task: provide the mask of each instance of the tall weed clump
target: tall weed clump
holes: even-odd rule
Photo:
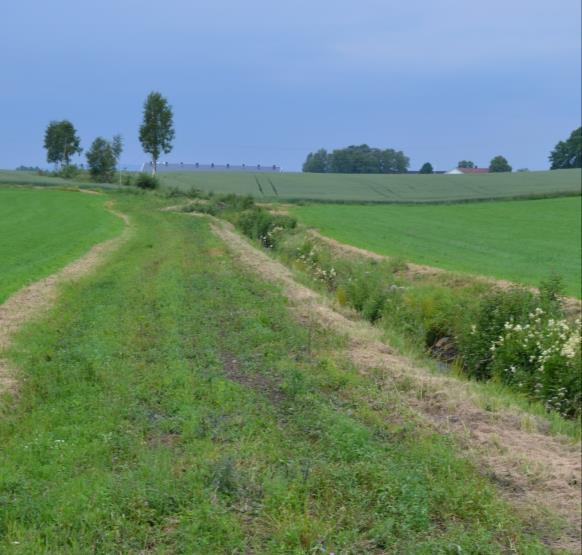
[[[244,234],[253,239],[259,240],[265,248],[275,248],[284,231],[295,228],[296,226],[296,219],[289,216],[272,214],[265,210],[257,207],[254,207],[242,212],[239,217],[235,219],[235,224]]]
[[[135,186],[141,189],[146,190],[153,190],[158,189],[160,185],[157,177],[146,173],[139,173],[136,177],[134,182]]]

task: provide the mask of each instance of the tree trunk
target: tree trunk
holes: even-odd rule
[[[152,175],[155,176],[157,175],[157,159],[155,158],[153,158],[152,161],[153,162],[152,167]]]

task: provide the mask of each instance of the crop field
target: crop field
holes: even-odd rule
[[[241,173],[171,173],[159,175],[163,184],[168,187],[175,187],[186,191],[194,187],[207,192],[240,194],[273,200],[308,200],[334,202],[397,203],[414,203],[427,202],[434,203],[539,196],[553,196],[565,194],[581,194],[581,170],[548,171],[475,175],[405,175],[401,174],[385,175],[308,174],[296,173],[263,174]]]
[[[114,236],[121,230],[120,219],[105,210],[103,198],[98,196],[71,192],[16,188],[0,188],[0,304],[4,301],[9,295],[28,283],[49,275],[83,254],[94,244]]]
[[[558,273],[563,279],[568,295],[581,297],[581,197],[537,200],[430,206],[372,206],[315,204],[296,208],[292,211],[306,224],[339,241],[385,255],[402,257],[409,261],[455,271],[486,275],[535,286],[552,273]]]

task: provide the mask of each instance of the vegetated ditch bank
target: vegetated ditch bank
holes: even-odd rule
[[[342,334],[347,338],[349,357],[364,375],[376,374],[382,384],[398,394],[401,403],[419,413],[441,433],[452,436],[466,455],[489,478],[499,485],[502,493],[520,514],[530,521],[532,529],[547,530],[547,515],[563,518],[570,523],[563,531],[558,542],[548,541],[552,548],[576,552],[579,545],[580,521],[578,509],[580,505],[580,442],[572,444],[564,436],[553,438],[550,432],[565,432],[579,438],[579,426],[541,408],[544,418],[534,417],[516,407],[517,398],[507,394],[505,389],[490,388],[444,376],[432,375],[426,371],[426,360],[415,361],[407,356],[400,356],[384,343],[380,327],[371,325],[355,317],[354,311],[348,312],[347,318],[326,303],[323,296],[296,281],[302,274],[290,270],[258,247],[254,247],[233,230],[228,223],[217,220],[212,229],[222,238],[242,264],[264,279],[282,285],[282,291],[289,298],[291,311],[309,331],[315,326]]]
[[[474,379],[492,382],[514,390],[519,397],[543,406],[542,412],[549,411],[579,421],[582,399],[579,314],[565,314],[560,276],[551,275],[541,284],[537,292],[518,286],[502,289],[481,280],[446,272],[410,274],[403,260],[372,260],[357,256],[345,257],[299,228],[295,219],[287,215],[273,214],[255,204],[251,198],[228,195],[214,198],[207,204],[189,204],[183,209],[216,215],[231,221],[240,230],[308,279],[311,284],[335,299],[339,305],[355,310],[367,320],[402,338],[409,347],[427,352],[459,373]]]
[[[499,496],[496,487],[456,451],[456,446],[417,417],[379,372],[359,373],[346,357],[346,339],[329,329],[300,325],[292,318],[280,289],[242,270],[204,220],[158,211],[165,203],[151,195],[118,195],[119,210],[130,215],[135,231],[96,273],[63,288],[57,305],[47,317],[22,329],[9,354],[25,376],[19,397],[8,402],[0,419],[0,544],[2,552],[115,553],[171,552],[184,553],[334,553],[544,552],[544,542],[561,542],[560,523],[539,529],[521,520]]]
[[[466,205],[453,204],[446,206],[379,206],[347,205],[343,206],[314,204],[294,208],[290,211],[305,225],[321,230],[324,235],[355,246],[389,256],[403,256],[407,260],[452,271],[493,277],[536,287],[553,270],[560,272],[566,294],[580,298],[582,277],[580,258],[582,234],[580,216],[582,205],[581,196],[568,198],[538,200],[500,201]]]

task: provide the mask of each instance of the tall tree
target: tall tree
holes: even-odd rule
[[[63,166],[68,167],[72,156],[81,153],[80,141],[75,128],[71,122],[67,120],[51,121],[45,130],[44,143],[44,147],[47,151],[47,162]]]
[[[458,162],[457,167],[460,168],[475,168],[476,166],[474,162],[469,160],[462,160]]]
[[[302,171],[310,173],[324,173],[328,171],[329,161],[329,155],[325,149],[320,149],[313,153],[309,153],[303,165]]]
[[[505,157],[499,155],[495,157],[491,160],[489,168],[489,172],[493,173],[498,172],[511,172],[512,168]]]
[[[582,167],[582,127],[579,127],[572,132],[567,140],[558,142],[556,146],[549,156],[552,170],[557,169],[580,168]]]
[[[140,128],[139,136],[144,152],[151,155],[152,163],[152,173],[154,176],[157,172],[157,166],[159,158],[162,153],[166,154],[172,151],[172,142],[175,136],[175,132],[173,126],[173,112],[166,99],[158,92],[152,92],[148,96],[144,104],[143,117],[143,122]]]
[[[91,176],[97,181],[108,182],[112,182],[113,180],[119,158],[123,148],[121,135],[116,135],[110,142],[100,136],[95,139],[86,155],[88,165]]]
[[[431,163],[429,162],[425,162],[420,169],[419,173],[422,174],[430,174],[434,173],[433,167]]]

